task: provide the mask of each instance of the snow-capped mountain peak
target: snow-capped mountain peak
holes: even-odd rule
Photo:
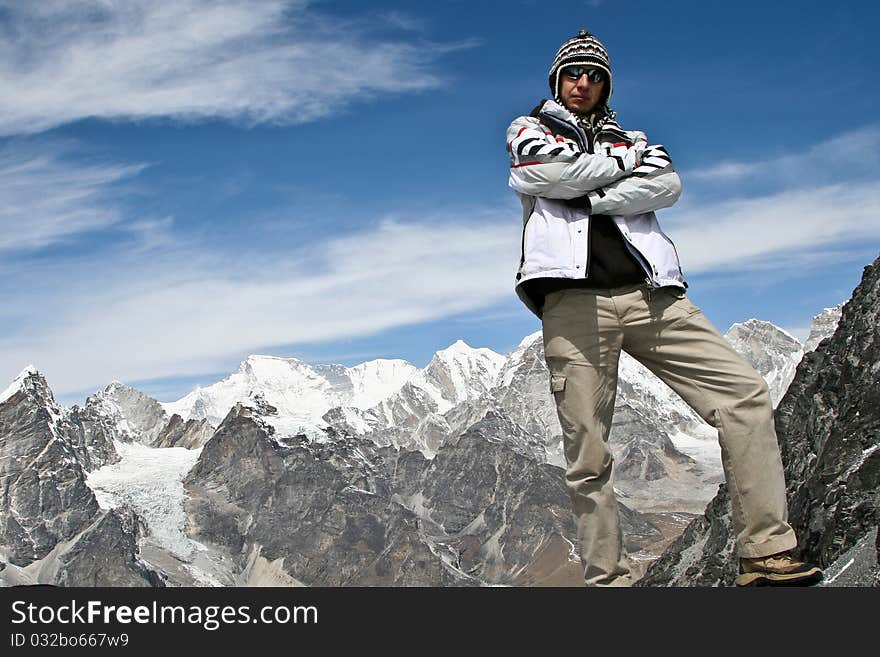
[[[245,381],[251,384],[288,386],[295,381],[313,381],[319,378],[308,364],[296,358],[290,357],[280,357],[264,355],[251,355],[239,365],[235,374],[241,374],[245,377],[238,380]]]
[[[366,409],[379,403],[399,390],[419,369],[404,359],[375,359],[345,369],[345,374],[350,378],[352,386],[352,396],[347,405],[362,409]]]
[[[280,416],[289,417],[294,425],[301,421],[309,421],[324,412],[326,404],[325,397],[331,387],[328,381],[307,364],[299,359],[254,354],[242,361],[234,372],[222,380],[209,386],[197,388],[176,402],[161,404],[169,415],[176,413],[184,419],[206,419],[216,427],[236,403],[258,398],[277,408]]]
[[[22,370],[9,386],[0,393],[0,405],[9,400],[19,392],[23,392],[28,401],[26,403],[42,408],[48,416],[48,426],[55,440],[60,436],[59,425],[69,417],[71,409],[56,402],[52,391],[44,376],[34,365],[30,364]]]
[[[504,364],[499,372],[499,376],[497,381],[497,385],[506,388],[510,386],[519,368],[524,366],[531,367],[534,360],[534,353],[532,359],[526,358],[526,354],[540,348],[541,350],[540,358],[543,359],[543,332],[539,330],[526,336],[518,345],[507,357]]]
[[[811,324],[811,328],[810,333],[804,345],[805,352],[813,351],[822,340],[833,335],[841,318],[844,301],[836,306],[824,309],[813,317]]]
[[[217,427],[236,403],[255,404],[261,408],[274,407],[277,411],[265,419],[281,434],[305,433],[315,435],[327,424],[321,418],[331,407],[344,406],[366,409],[394,394],[418,370],[403,359],[378,359],[365,362],[350,368],[339,365],[311,365],[297,358],[253,354],[243,361],[235,371],[223,380],[209,386],[199,387],[178,401],[162,404],[168,414],[176,413],[185,419],[205,419]]]
[[[798,339],[772,323],[756,319],[750,319],[745,322],[733,324],[724,336],[731,344],[762,376],[768,384],[772,401],[775,406],[783,396],[795,374],[797,366],[804,353],[803,346]]]
[[[543,338],[543,330],[538,330],[526,336],[522,339],[517,347],[513,352],[520,352],[525,350],[533,346],[536,341],[540,339],[541,341]]]
[[[42,378],[42,376],[33,364],[29,364],[17,375],[10,385],[5,388],[0,394],[0,404],[11,397],[24,387],[27,381],[31,377],[38,377]]]
[[[480,350],[472,347],[462,340],[458,339],[447,348],[437,351],[435,356],[445,360],[462,356],[466,358],[471,356],[472,353],[480,351]]]
[[[411,380],[412,384],[424,390],[437,404],[438,412],[443,413],[453,406],[469,399],[475,399],[490,389],[494,384],[507,358],[487,348],[472,348],[460,339],[447,348],[436,352],[428,366]]]
[[[168,422],[169,417],[162,405],[142,392],[119,381],[113,381],[102,390],[89,397],[84,406],[110,422],[105,425],[115,439],[126,441],[138,441],[150,446]]]

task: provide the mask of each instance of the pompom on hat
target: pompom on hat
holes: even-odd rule
[[[549,85],[554,99],[561,104],[559,93],[559,78],[562,67],[573,65],[589,65],[603,70],[606,74],[607,85],[605,91],[605,95],[601,103],[607,107],[612,91],[612,73],[609,55],[604,45],[593,35],[585,29],[581,29],[578,35],[569,39],[559,48],[549,72]]]

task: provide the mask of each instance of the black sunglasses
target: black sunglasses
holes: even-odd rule
[[[590,83],[598,83],[605,80],[605,73],[601,69],[593,68],[589,68],[579,65],[573,65],[571,66],[567,66],[562,69],[563,74],[570,79],[574,80],[578,80],[582,75],[586,74]]]

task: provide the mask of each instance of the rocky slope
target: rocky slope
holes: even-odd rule
[[[323,417],[336,430],[342,433],[361,435],[377,444],[417,449],[431,459],[439,446],[453,439],[484,418],[493,415],[505,417],[512,428],[505,437],[509,444],[539,461],[563,467],[562,438],[554,402],[549,390],[549,375],[544,359],[541,332],[526,337],[517,348],[493,368],[484,365],[480,385],[471,386],[471,393],[457,396],[460,401],[441,414],[437,395],[409,382],[391,399],[351,420],[342,409],[333,409]],[[659,507],[697,513],[702,510],[716,487],[721,470],[716,448],[712,444],[715,434],[676,394],[625,353],[621,361],[618,393],[611,445],[620,463],[618,488],[636,508],[654,509]],[[685,437],[697,448],[698,460],[678,451],[673,440]],[[435,387],[449,400],[455,399],[446,386]],[[361,421],[373,428],[366,432],[358,431]]]
[[[114,585],[159,585],[161,578],[138,560],[137,543],[141,529],[135,515],[124,510],[102,511],[86,482],[86,472],[119,460],[112,442],[88,412],[73,412],[57,405],[44,377],[30,366],[0,396],[0,576],[0,584],[54,583],[75,586]]]
[[[124,585],[385,584],[580,584],[580,566],[575,554],[568,499],[562,484],[561,437],[539,332],[528,336],[507,357],[456,342],[420,371],[404,361],[371,361],[352,368],[259,356],[248,358],[236,373],[173,404],[162,404],[116,381],[71,410],[56,404],[44,379],[30,367],[0,395],[0,473],[8,483],[0,508],[0,583],[120,583]],[[691,514],[701,513],[722,479],[714,433],[675,394],[624,353],[621,360],[618,395],[610,441],[617,460],[616,491],[625,505],[624,528],[629,552],[641,568],[681,531]],[[801,357],[801,345],[768,323],[753,320],[733,327],[727,337],[765,376],[780,382],[790,360]],[[826,332],[836,319],[828,308],[813,325]],[[290,431],[307,425],[306,437]],[[233,412],[216,419],[227,403]],[[221,419],[223,432],[212,439]]]
[[[258,555],[264,571],[271,566],[281,579],[311,585],[465,586],[486,584],[581,585],[580,564],[572,548],[574,529],[561,471],[512,449],[502,438],[510,428],[503,418],[489,417],[440,449],[431,461],[420,452],[381,447],[357,437],[337,436],[323,444],[303,440],[280,444],[254,410],[238,404],[225,419],[184,481],[189,493],[187,511],[192,537],[207,545],[218,545],[233,555],[242,570]],[[626,510],[624,528],[633,549],[660,533],[636,513]]]
[[[880,386],[880,258],[865,269],[860,283],[844,306],[834,334],[805,355],[788,390],[776,409],[776,427],[785,468],[791,523],[798,535],[801,556],[832,571],[841,569],[840,557],[853,549],[862,560],[861,570],[876,585],[880,585],[877,550],[870,549],[880,522]],[[665,585],[684,586],[730,585],[737,574],[737,561],[733,554],[728,493],[723,486],[702,517],[694,521],[661,558],[650,567],[640,584],[647,586]]]
[[[813,351],[822,340],[833,335],[840,320],[844,303],[841,303],[834,307],[824,309],[813,318],[810,333],[804,345],[804,352]]]
[[[166,425],[168,416],[159,402],[135,389],[118,382],[113,382],[104,389],[89,397],[84,405],[83,412],[88,413],[101,424],[105,432],[115,440],[126,442],[135,441],[148,445],[153,444]]]
[[[772,402],[775,408],[786,391],[795,373],[796,368],[804,353],[804,348],[797,339],[770,323],[755,319],[751,319],[743,323],[735,323],[724,336],[737,352],[744,356],[749,363],[760,373],[768,385]]]
[[[455,406],[468,408],[492,388],[506,358],[486,348],[475,349],[460,340],[448,348],[437,352],[428,365],[422,370],[416,370],[398,391],[371,407],[364,409],[347,406],[332,408],[322,418],[337,431],[365,436],[380,445],[392,445],[420,450],[430,458],[444,441],[463,427],[455,423],[455,412],[446,417]]]

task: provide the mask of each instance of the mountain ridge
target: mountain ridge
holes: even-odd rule
[[[99,532],[123,532],[136,571],[107,566],[108,575],[118,571],[120,580],[151,585],[252,585],[257,581],[283,586],[331,582],[272,537],[286,531],[255,502],[296,489],[313,500],[320,500],[304,481],[279,490],[275,478],[291,478],[289,457],[268,456],[297,454],[297,475],[331,483],[334,514],[361,509],[356,532],[381,525],[383,548],[363,546],[378,558],[386,548],[421,554],[420,560],[433,574],[426,580],[415,572],[388,580],[386,568],[410,568],[400,560],[349,571],[345,581],[477,585],[578,584],[580,568],[567,522],[568,504],[553,502],[557,519],[550,522],[532,505],[562,484],[561,432],[549,388],[540,330],[524,337],[506,356],[456,340],[420,370],[401,359],[378,359],[353,366],[309,365],[299,360],[254,354],[222,382],[240,374],[240,395],[216,427],[206,417],[189,418],[117,380],[70,410],[55,404],[48,384],[31,364],[7,389],[0,413],[24,408],[10,402],[28,377],[44,414],[60,427],[83,479],[105,503],[116,506],[90,510],[108,517]],[[611,440],[621,475],[615,487],[624,509],[627,546],[644,567],[679,532],[688,513],[699,513],[719,483],[710,428],[659,382],[647,378],[641,365],[625,356],[621,361],[620,391]],[[185,495],[187,531],[178,537],[159,516],[150,492],[119,489],[126,467],[118,453],[157,455],[175,446],[193,452],[196,465],[178,475],[187,482]],[[354,399],[372,381],[386,389],[365,392],[385,398],[369,409],[340,405],[325,412],[310,434],[286,416],[285,398],[253,383],[264,379],[280,386],[290,370],[311,395],[330,390],[332,399]],[[41,581],[59,572],[48,553],[28,567],[7,560],[0,581]],[[751,319],[746,340],[763,344],[752,355],[779,370],[783,350],[770,356],[767,345],[786,333]],[[210,485],[198,462],[208,460],[235,484],[240,503],[216,496],[218,481]],[[330,531],[342,558],[359,544],[327,525],[314,536]],[[518,522],[536,522],[540,532],[514,549]],[[518,463],[516,477],[509,481],[483,463],[490,452],[495,465]],[[513,481],[520,476],[539,484],[526,500]],[[261,513],[266,525],[255,534],[233,528],[250,526]],[[516,507],[528,520],[501,522]],[[91,576],[86,569],[68,568],[75,580]],[[250,469],[243,465],[258,452],[267,456]],[[201,412],[220,407],[203,395]],[[383,509],[391,503],[401,507],[388,516]],[[104,466],[123,467],[111,476]],[[491,488],[503,496],[492,503]],[[98,530],[80,526],[82,536]],[[305,504],[302,513],[319,513]]]

